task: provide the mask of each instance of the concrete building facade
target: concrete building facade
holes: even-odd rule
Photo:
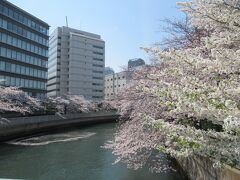
[[[129,83],[131,79],[130,76],[130,72],[126,71],[122,71],[124,72],[121,72],[113,74],[109,74],[105,76],[105,99],[113,99],[119,91],[123,88]]]
[[[9,2],[5,0],[1,0],[0,3],[0,86],[13,86],[18,87],[24,91],[31,96],[42,98],[46,96],[47,71],[48,51],[48,41],[49,37],[48,35],[49,25],[43,21],[30,14]]]
[[[106,74],[105,77],[105,99],[114,99],[115,97],[122,89],[123,88],[133,80],[132,75],[134,71],[139,70],[143,67],[145,66],[145,62],[143,59],[137,58],[136,59],[132,59],[128,61],[128,70],[117,73]]]
[[[105,57],[105,42],[102,40],[100,35],[90,33],[67,27],[59,27],[51,34],[49,44],[50,47],[49,51],[48,78],[48,82],[47,86],[48,96],[60,96],[68,94],[75,95],[83,95],[86,99],[93,100],[102,100],[104,97],[104,79]]]

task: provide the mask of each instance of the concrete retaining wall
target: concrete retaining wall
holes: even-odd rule
[[[232,168],[228,166],[226,166],[223,170],[221,174],[220,180],[239,180],[240,178],[240,170],[238,169]]]
[[[222,169],[217,169],[213,167],[213,162],[208,158],[203,157],[199,156],[194,156],[190,157],[181,159],[178,159],[179,164],[182,166],[183,170],[187,173],[189,178],[192,180],[240,180],[240,170],[232,168],[228,166],[226,166]]]
[[[0,141],[4,141],[32,134],[51,130],[65,127],[70,126],[75,126],[80,125],[97,123],[114,122],[119,116],[115,113],[117,112],[94,112],[92,113],[71,114],[63,115],[57,115],[35,116],[29,117],[7,118],[0,118]]]

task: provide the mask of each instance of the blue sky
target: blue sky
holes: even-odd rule
[[[8,0],[11,2],[48,23],[51,26],[50,33],[57,27],[66,25],[65,16],[68,16],[69,27],[80,29],[101,35],[106,43],[106,66],[110,66],[116,71],[120,71],[122,66],[126,65],[128,60],[137,57],[143,58],[147,62],[149,62],[149,56],[139,47],[148,47],[155,43],[160,41],[163,36],[163,32],[160,32],[161,20],[165,18],[177,18],[183,16],[176,4],[179,0]]]

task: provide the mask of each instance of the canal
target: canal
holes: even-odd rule
[[[173,171],[159,174],[149,172],[147,168],[138,170],[136,171],[127,169],[126,166],[120,163],[113,165],[112,164],[116,158],[110,151],[102,148],[101,147],[104,143],[112,138],[116,124],[105,124],[103,125],[98,125],[87,127],[77,128],[60,131],[56,131],[50,134],[45,134],[0,144],[0,178],[24,179],[35,180],[179,180],[183,179],[178,172]]]

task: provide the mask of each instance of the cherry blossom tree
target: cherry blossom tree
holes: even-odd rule
[[[116,111],[116,110],[113,106],[112,102],[110,101],[102,101],[96,102],[88,100],[86,100],[83,96],[79,95],[66,95],[64,96],[54,97],[50,97],[46,99],[43,103],[46,109],[46,110],[51,111],[55,113],[65,114],[74,113],[86,113],[90,112],[107,111]]]
[[[61,97],[51,97],[44,99],[39,99],[32,97],[28,96],[25,92],[15,87],[0,87],[0,113],[4,114],[5,113],[9,113],[13,112],[23,114],[21,115],[32,114],[39,114],[37,115],[52,113],[60,113],[64,114],[68,113],[83,113],[107,110],[112,110],[112,106],[107,102],[94,102],[87,100],[82,96],[78,95],[68,95]]]
[[[160,43],[156,43],[156,46],[159,46],[166,50],[172,48],[176,49],[189,48],[193,48],[198,46],[202,44],[202,38],[208,36],[210,36],[211,32],[212,31],[208,31],[205,29],[201,28],[201,29],[196,27],[192,25],[190,20],[188,16],[185,13],[185,18],[181,19],[169,19],[167,18],[161,21],[164,24],[161,28],[161,32],[167,33],[168,37],[167,35],[164,39],[162,39]]]
[[[9,112],[15,112],[23,114],[29,114],[33,113],[37,111],[43,110],[44,108],[41,104],[40,100],[31,97],[21,90],[15,87],[0,87],[0,113]]]
[[[65,95],[67,96],[57,97],[50,97],[45,101],[45,105],[47,108],[54,109],[54,111],[55,111],[62,114],[71,113],[80,113],[94,111],[96,110],[96,106],[93,102],[86,100],[83,96],[79,95]]]
[[[175,158],[182,158],[197,155],[211,158],[216,166],[219,167],[224,164],[239,168],[240,166],[240,48],[240,12],[238,0],[195,0],[189,2],[179,3],[183,11],[187,13],[193,26],[200,29],[205,29],[211,32],[210,36],[205,36],[200,40],[204,43],[194,47],[179,49],[171,49],[163,51],[158,48],[145,48],[147,52],[152,54],[159,60],[159,64],[155,67],[145,67],[142,71],[135,74],[136,80],[119,94],[115,102],[115,104],[122,116],[122,122],[113,140],[105,145],[106,148],[111,148],[118,157],[117,161],[123,161],[129,166],[135,168],[139,168],[148,163],[155,151],[163,152]],[[151,164],[153,169],[158,171],[167,170],[161,164],[161,158],[154,159]]]

